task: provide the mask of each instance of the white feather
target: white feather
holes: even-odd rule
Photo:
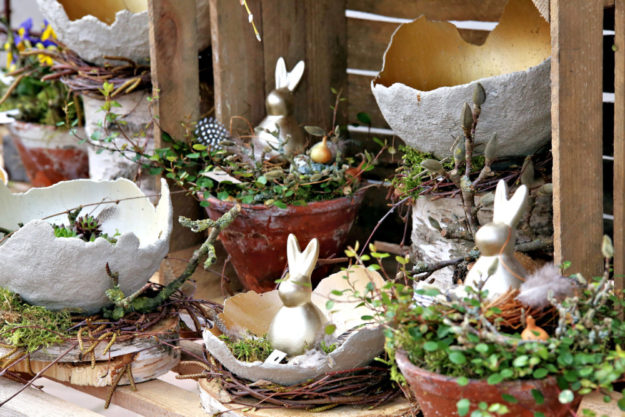
[[[535,308],[543,308],[550,304],[548,299],[549,295],[560,300],[573,295],[575,282],[574,280],[561,276],[559,268],[552,263],[548,263],[527,277],[526,281],[521,285],[519,294],[516,299],[527,306]]]

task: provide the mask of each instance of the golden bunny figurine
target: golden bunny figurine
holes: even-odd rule
[[[274,317],[270,325],[267,337],[272,347],[286,353],[290,356],[296,356],[303,353],[314,346],[318,338],[322,336],[322,329],[327,320],[322,311],[311,302],[312,287],[311,280],[311,275],[319,255],[319,244],[317,239],[311,240],[305,250],[301,252],[297,239],[294,234],[290,234],[287,243],[287,254],[289,270],[289,274],[286,279],[281,282],[278,289],[279,296],[283,304]]]
[[[253,140],[255,157],[259,158],[268,147],[272,149],[265,153],[266,157],[278,156],[281,143],[284,143],[284,154],[291,156],[305,152],[306,138],[304,132],[293,115],[294,99],[293,92],[303,76],[305,66],[304,61],[299,61],[291,71],[287,73],[285,60],[281,56],[277,61],[275,73],[275,89],[270,92],[265,101],[267,115],[255,129],[256,135]]]
[[[493,216],[493,221],[481,227],[475,235],[475,242],[480,252],[480,256],[467,275],[464,284],[477,289],[483,280],[487,280],[481,289],[488,290],[488,298],[493,299],[511,289],[519,288],[527,273],[513,255],[516,238],[515,230],[525,210],[528,200],[528,190],[525,185],[521,185],[510,199],[507,198],[508,190],[505,181],[500,180],[497,185],[495,194]]]

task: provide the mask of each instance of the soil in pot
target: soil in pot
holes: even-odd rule
[[[542,412],[545,417],[561,417],[568,416],[571,410],[576,410],[580,397],[570,404],[561,404],[558,399],[560,390],[555,379],[551,377],[538,380],[527,380],[505,381],[501,383],[490,385],[484,380],[469,380],[469,384],[462,386],[458,385],[457,378],[445,376],[427,371],[412,364],[404,352],[398,351],[396,355],[397,364],[410,386],[412,391],[415,395],[425,417],[458,417],[457,402],[466,397],[471,403],[471,411],[476,410],[479,403],[484,402],[489,404],[500,403],[506,405],[510,410],[507,415],[517,417],[534,417],[536,412]],[[541,405],[537,405],[532,394],[532,390],[540,391],[543,395],[544,401]],[[514,404],[507,402],[503,399],[502,394],[510,395],[516,398],[518,402]]]
[[[89,177],[89,165],[86,147],[78,144],[79,139],[71,135],[69,131],[49,126],[15,121],[10,127],[14,142],[31,183],[35,187],[42,187],[49,186],[61,181]]]
[[[344,244],[364,196],[363,191],[348,197],[310,203],[304,206],[289,206],[285,209],[260,205],[242,205],[241,213],[229,227],[221,233],[220,238],[230,257],[234,268],[243,286],[248,290],[259,292],[270,291],[276,287],[275,280],[279,279],[287,264],[286,255],[286,244],[288,235],[292,233],[296,235],[301,245],[305,246],[313,237],[320,241],[320,259],[327,258],[337,253]],[[206,211],[211,219],[217,219],[233,206],[233,202],[219,200],[211,196]],[[313,282],[317,281],[328,271],[318,268],[313,275]]]

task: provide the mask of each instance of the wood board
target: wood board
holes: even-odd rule
[[[552,82],[552,133],[554,208],[554,234],[555,262],[571,261],[573,267],[566,272],[582,272],[587,278],[601,274],[603,266],[600,250],[603,232],[602,119],[602,83],[603,3],[584,0],[555,0],[551,2]]]
[[[614,243],[615,251],[614,268],[615,284],[617,288],[623,289],[625,280],[625,0],[616,0],[615,9],[615,35],[614,39],[615,47],[615,92],[614,115],[614,190],[613,194],[614,202]]]

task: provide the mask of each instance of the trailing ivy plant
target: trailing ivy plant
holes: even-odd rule
[[[555,327],[547,341],[523,340],[519,333],[503,328],[495,317],[502,312],[496,307],[490,307],[487,301],[488,291],[467,287],[467,296],[461,299],[440,295],[437,289],[415,290],[405,267],[408,258],[396,257],[403,270],[395,278],[389,277],[385,286],[379,290],[370,285],[365,293],[358,293],[351,290],[343,291],[367,305],[378,313],[364,318],[384,325],[386,340],[385,348],[389,356],[393,380],[405,383],[394,362],[396,352],[403,349],[413,364],[428,371],[455,378],[459,385],[467,385],[470,379],[482,379],[493,385],[510,380],[556,378],[560,389],[559,400],[562,404],[572,403],[577,395],[584,395],[597,391],[608,394],[625,373],[625,352],[621,349],[625,341],[625,322],[622,315],[625,308],[625,291],[614,289],[609,280],[613,248],[609,238],[605,236],[602,250],[605,260],[605,272],[603,276],[587,280],[578,274],[569,277],[578,289],[575,295],[560,301],[549,298],[555,309]],[[370,254],[359,256],[357,247],[346,251],[352,262],[365,266],[373,261],[367,268],[384,272],[382,260],[390,255],[377,252],[373,245]],[[508,411],[508,406],[518,400],[504,392],[500,404],[481,404],[471,417],[501,415]],[[470,403],[468,399],[463,399],[457,403],[459,416],[468,415]],[[433,303],[427,306],[415,303],[415,296],[437,297]],[[544,401],[543,393],[533,389],[532,394],[538,406]],[[625,396],[618,399],[618,407],[625,412]]]

